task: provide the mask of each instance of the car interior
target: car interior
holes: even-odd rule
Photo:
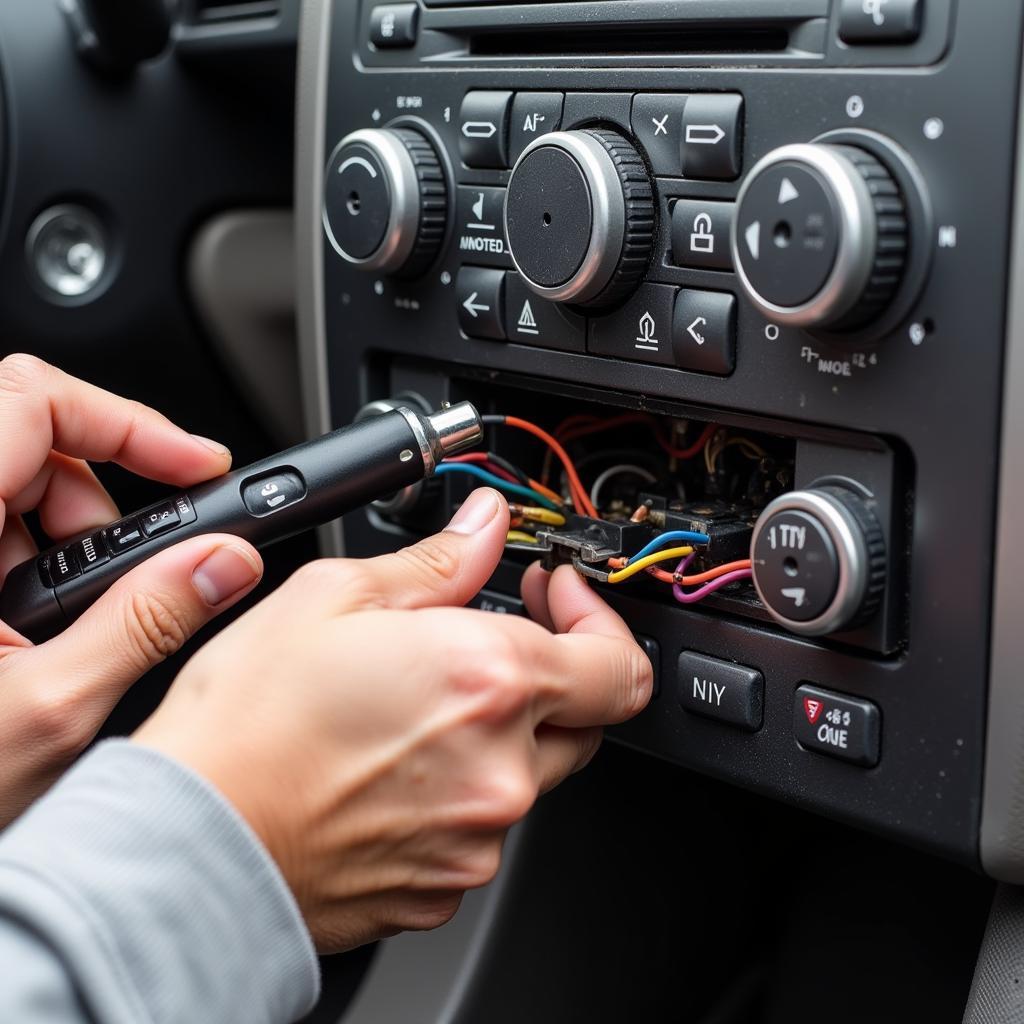
[[[468,896],[451,923],[325,959],[316,1024],[564,1024],[570,1022],[717,1024],[985,1023],[1024,1018],[1024,649],[1024,540],[1014,524],[1024,502],[1024,215],[1019,105],[1023,11],[1019,4],[913,0],[5,0],[0,13],[0,355],[24,350],[230,446],[239,467],[348,424],[404,409],[420,415],[470,401],[483,416],[483,446],[441,462],[433,476],[265,548],[266,577],[255,593],[128,692],[103,734],[125,735],[155,707],[183,662],[215,630],[318,555],[370,556],[398,549],[442,527],[473,487],[496,483],[514,505],[504,560],[472,604],[494,614],[525,615],[519,579],[529,564],[574,565],[625,619],[655,667],[655,697],[635,720],[609,729],[595,762],[542,799],[508,838],[498,879]],[[101,465],[96,471],[125,511],[165,498],[167,487]]]

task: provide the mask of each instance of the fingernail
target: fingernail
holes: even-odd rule
[[[477,532],[485,527],[493,520],[499,509],[498,494],[489,488],[481,488],[473,491],[459,509],[446,528],[450,532],[467,535]]]
[[[223,456],[230,457],[230,450],[224,445],[216,441],[197,434],[192,434],[193,439],[197,441],[218,455]]]
[[[229,545],[218,548],[205,558],[193,571],[191,582],[209,606],[217,606],[257,581],[261,575],[260,567],[245,550]]]

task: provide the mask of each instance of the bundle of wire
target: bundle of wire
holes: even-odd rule
[[[696,556],[695,547],[710,544],[710,536],[696,531],[676,530],[662,533],[630,557],[609,560],[608,583],[619,584],[645,571],[661,582],[671,585],[675,599],[684,604],[696,603],[720,589],[751,576],[749,559],[731,562],[689,577],[685,571]],[[662,437],[651,416],[634,412],[600,422],[596,417],[570,417],[556,429],[557,438],[532,422],[514,416],[484,415],[484,425],[513,427],[531,434],[546,444],[549,457],[557,458],[564,470],[569,502],[575,511],[591,518],[601,518],[594,500],[600,493],[601,476],[590,493],[584,486],[577,469],[562,443],[631,423],[650,424],[660,445],[672,459],[689,459],[703,451],[711,467],[729,442],[717,437],[714,425],[707,425],[695,441],[683,449]],[[461,472],[530,504],[511,504],[512,526],[507,537],[508,543],[536,544],[537,538],[523,526],[542,524],[556,527],[565,524],[563,497],[493,451],[468,453],[450,458],[436,468],[439,475]],[[660,562],[679,560],[672,574],[659,567]],[[743,452],[755,456],[753,441]],[[688,591],[682,588],[692,586],[699,589]]]

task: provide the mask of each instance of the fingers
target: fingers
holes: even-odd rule
[[[76,458],[116,462],[141,475],[179,485],[191,484],[225,472],[230,466],[230,453],[222,446],[192,436],[155,411],[78,380],[33,357],[19,354],[0,361],[0,437],[4,438],[4,458],[0,462],[0,499],[10,499],[31,483],[52,449]]]
[[[508,506],[503,497],[492,488],[479,488],[472,492],[448,526],[441,532],[396,553],[362,561],[343,563],[347,580],[343,579],[343,611],[374,607],[409,608],[463,605],[479,592],[493,572],[501,558],[509,522]]]
[[[566,729],[542,724],[536,732],[537,752],[535,762],[540,793],[546,793],[572,774],[584,768],[598,751],[602,740],[601,728],[577,729]]]
[[[551,574],[544,570],[539,562],[535,562],[528,567],[523,576],[521,584],[521,593],[529,617],[553,633],[555,629],[548,602],[548,590]]]
[[[562,633],[598,634],[611,637],[618,637],[633,642],[632,633],[619,615],[613,611],[571,566],[563,565],[555,569],[550,578],[547,594],[548,606],[556,631]]]
[[[19,516],[8,517],[0,537],[0,587],[13,567],[37,555],[37,548],[26,526]]]
[[[177,650],[206,622],[238,601],[257,584],[262,574],[262,561],[254,548],[243,540],[225,535],[208,535],[195,538],[160,552],[128,573],[64,632],[31,652],[33,668],[43,678],[73,684],[97,727],[119,698],[141,674]]]

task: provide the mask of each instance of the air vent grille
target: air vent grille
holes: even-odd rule
[[[193,21],[197,24],[208,24],[278,17],[280,13],[281,5],[280,0],[245,0],[230,2],[223,0],[193,0]]]

